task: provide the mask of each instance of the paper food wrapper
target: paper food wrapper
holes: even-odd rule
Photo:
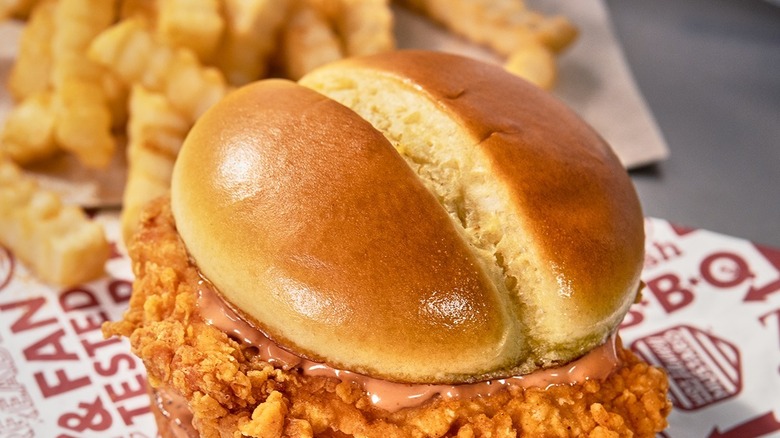
[[[661,160],[667,157],[668,149],[650,112],[633,79],[615,35],[603,0],[537,0],[530,6],[545,13],[561,14],[571,19],[580,30],[579,38],[559,59],[559,81],[553,92],[582,116],[611,144],[623,164],[630,168]],[[107,171],[86,170],[69,154],[28,170],[38,178],[43,186],[61,194],[66,202],[89,207],[120,206],[126,173],[126,161],[121,147]],[[484,48],[470,43],[442,29],[423,17],[397,7],[395,11],[395,31],[399,48],[419,48],[458,53],[501,65],[504,61]],[[13,102],[4,87],[16,56],[22,24],[15,22],[0,23],[0,127]]]
[[[631,308],[620,331],[625,344],[649,362],[666,368],[669,377],[674,408],[665,437],[737,437],[780,436],[780,250],[757,246],[751,242],[701,230],[680,229],[661,219],[646,219],[647,234],[643,300]],[[155,437],[156,429],[145,388],[144,369],[125,340],[103,338],[99,328],[102,321],[118,319],[128,304],[132,278],[129,258],[117,250],[107,265],[107,275],[102,279],[63,291],[37,282],[11,252],[0,247],[0,437]],[[115,215],[99,216],[112,240],[119,239],[119,223]]]

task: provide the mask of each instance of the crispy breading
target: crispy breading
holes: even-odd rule
[[[605,437],[626,436],[651,437],[666,427],[666,416],[671,408],[667,395],[668,384],[664,372],[637,359],[630,351],[620,348],[621,366],[605,381],[590,380],[580,384],[525,389],[514,387],[490,397],[459,400],[434,399],[417,407],[390,412],[375,408],[359,386],[330,378],[305,376],[295,369],[285,371],[260,360],[251,346],[242,345],[199,318],[197,304],[199,274],[188,258],[185,246],[177,235],[168,199],[160,198],[149,205],[142,217],[138,233],[129,247],[136,279],[130,307],[122,321],[105,324],[104,334],[129,336],[134,350],[145,362],[151,385],[180,395],[188,402],[196,429],[203,437],[251,436],[258,437],[444,437],[507,437],[524,436],[565,437],[572,436]]]

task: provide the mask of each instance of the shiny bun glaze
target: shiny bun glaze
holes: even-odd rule
[[[179,232],[199,270],[237,311],[276,342],[302,356],[340,368],[392,381],[423,383],[461,383],[522,374],[575,359],[601,343],[615,331],[638,290],[644,243],[642,213],[630,179],[603,139],[556,99],[494,66],[442,53],[408,51],[337,62],[303,77],[300,85],[284,80],[267,80],[236,90],[197,121],[179,155],[173,175],[172,208]]]

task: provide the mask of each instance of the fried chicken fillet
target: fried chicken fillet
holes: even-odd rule
[[[620,364],[606,380],[539,388],[511,388],[493,397],[451,401],[433,400],[419,407],[390,412],[375,408],[358,386],[329,378],[308,377],[295,370],[284,371],[258,359],[255,350],[204,322],[199,315],[197,289],[201,278],[178,235],[171,213],[168,199],[162,198],[148,206],[141,221],[140,229],[129,248],[136,277],[130,308],[122,321],[109,324],[104,329],[106,335],[120,335],[130,338],[134,352],[145,362],[150,387],[169,393],[191,413],[192,426],[162,415],[173,430],[160,429],[162,436],[249,437],[460,437],[652,437],[667,426],[665,418],[671,408],[667,395],[668,384],[664,372],[639,360],[628,350],[619,347]]]

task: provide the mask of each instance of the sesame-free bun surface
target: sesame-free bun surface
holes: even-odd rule
[[[604,141],[560,102],[498,68],[451,55],[423,52],[401,52],[334,63],[303,78],[300,85],[280,80],[263,81],[235,91],[206,113],[193,127],[177,160],[172,182],[172,209],[179,232],[198,268],[234,308],[278,343],[304,356],[343,369],[397,381],[427,383],[457,383],[528,373],[538,368],[570,361],[603,342],[615,329],[636,296],[643,253],[642,213],[629,178]]]

